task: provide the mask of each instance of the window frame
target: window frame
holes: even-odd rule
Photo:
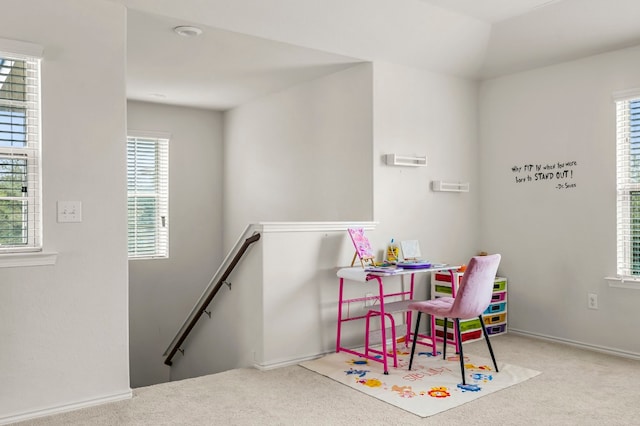
[[[128,260],[169,259],[169,146],[171,135],[166,133],[141,131],[129,131],[127,138],[127,189],[128,223],[127,229],[128,235]],[[156,144],[155,171],[154,177],[156,186],[155,191],[149,191],[139,190],[138,180],[134,179],[132,186],[130,173],[130,145],[134,140],[142,142],[152,142]],[[154,224],[153,250],[149,251],[143,248],[144,244],[138,245],[139,239],[132,234],[132,230],[130,200],[134,198],[156,198],[154,217]],[[133,233],[146,228],[136,222]],[[135,238],[136,242],[132,250],[131,238]],[[131,186],[136,188],[132,193]]]
[[[640,126],[640,89],[635,89],[614,94],[614,99],[616,106],[616,234],[617,248],[616,269],[617,277],[623,281],[640,281],[640,140],[632,141],[632,125]],[[632,118],[632,111],[635,107],[638,118]]]
[[[10,126],[10,131],[15,130],[10,109],[24,109],[24,128],[25,146],[15,146],[9,139],[10,145],[0,147],[0,158],[11,160],[26,160],[25,179],[26,187],[23,184],[22,196],[4,196],[0,198],[6,201],[20,201],[26,203],[26,217],[23,222],[26,232],[26,243],[0,244],[0,255],[13,255],[25,252],[41,252],[43,247],[42,194],[42,175],[41,171],[42,157],[42,134],[41,117],[42,111],[41,92],[42,82],[41,71],[43,51],[42,47],[31,43],[4,39],[0,39],[0,59],[25,62],[25,99],[21,100],[4,98],[0,100],[0,107],[6,109],[4,117],[9,117],[9,124],[5,123],[4,128]],[[6,79],[1,79],[0,84],[5,83]]]

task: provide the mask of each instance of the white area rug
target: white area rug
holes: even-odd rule
[[[498,362],[499,373],[494,371],[491,360],[471,355],[465,359],[466,382],[468,386],[466,390],[457,385],[462,384],[459,361],[459,357],[455,353],[443,360],[440,351],[436,357],[418,346],[411,371],[408,370],[410,352],[403,347],[398,349],[398,368],[393,368],[393,359],[389,359],[389,374],[384,376],[382,363],[369,360],[345,353],[332,353],[318,359],[301,363],[302,366],[371,396],[422,417],[428,417],[505,388],[515,385],[538,375],[538,371]]]

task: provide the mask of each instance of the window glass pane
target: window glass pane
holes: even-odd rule
[[[27,141],[26,130],[26,111],[24,108],[8,107],[4,107],[0,106],[0,147],[25,147]]]
[[[28,207],[27,200],[14,200],[0,199],[0,244],[5,245],[23,245],[27,244]],[[0,158],[0,197],[6,198],[8,197],[19,198],[26,194],[27,190],[27,159]]]
[[[156,192],[158,189],[158,166],[157,143],[154,141],[146,141],[138,139],[136,143],[129,145],[128,154],[128,191],[143,192]]]
[[[152,255],[155,253],[157,233],[157,202],[155,197],[128,197],[128,211],[129,223],[128,230],[129,252],[141,255]]]
[[[20,197],[27,193],[27,159],[3,158],[0,157],[0,197]]]
[[[26,65],[25,61],[3,58],[0,57],[0,99],[22,101],[26,101]]]
[[[629,141],[630,157],[629,161],[630,173],[630,178],[633,183],[640,183],[640,100],[637,100],[629,102]]]
[[[5,245],[25,245],[28,243],[27,238],[27,226],[28,222],[26,219],[28,214],[27,207],[27,202],[22,200],[0,200],[0,244]]]
[[[634,275],[640,275],[640,191],[632,191],[630,205],[631,203],[631,219],[630,223],[631,241],[631,273]]]

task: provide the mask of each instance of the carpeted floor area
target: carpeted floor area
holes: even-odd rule
[[[640,417],[637,386],[640,381],[640,361],[632,360],[579,349],[574,347],[510,334],[491,339],[499,362],[510,363],[540,371],[539,375],[524,382],[427,418],[419,417],[297,365],[266,371],[239,369],[208,376],[136,389],[132,399],[20,423],[26,425],[254,425],[498,425],[638,425]],[[465,344],[465,353],[486,356],[486,344],[481,341]]]

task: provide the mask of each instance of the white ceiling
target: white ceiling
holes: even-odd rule
[[[535,9],[549,5],[561,0],[421,0],[433,5],[454,11],[462,14],[467,15],[492,24],[517,16],[525,14]]]
[[[484,79],[640,44],[640,0],[232,0],[110,0],[128,6],[128,95],[134,99],[218,109],[226,109],[251,99],[340,69],[358,61],[385,61],[473,79]],[[202,36],[192,39],[181,38],[170,31],[173,26],[195,24],[206,30]]]
[[[225,110],[266,94],[276,92],[296,84],[352,66],[357,60],[342,56],[204,26],[202,35],[191,38],[178,35],[171,29],[184,23],[184,21],[131,10],[128,14],[127,77],[127,96],[131,99],[220,110]]]

